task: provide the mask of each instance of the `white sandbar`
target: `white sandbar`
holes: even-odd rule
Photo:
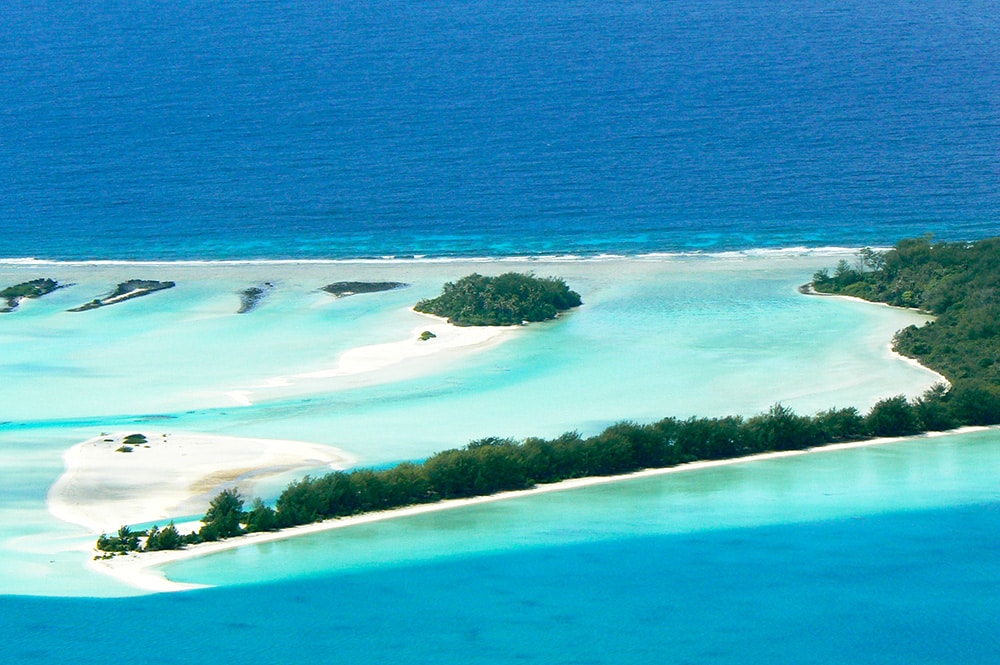
[[[51,488],[48,497],[48,510],[59,519],[83,526],[97,534],[116,531],[121,526],[168,520],[179,516],[203,514],[211,498],[224,488],[238,485],[246,493],[251,492],[255,483],[279,474],[325,467],[337,469],[351,465],[355,460],[339,449],[314,443],[175,432],[163,434],[143,431],[98,436],[73,447],[63,455],[66,471]],[[144,444],[132,444],[130,452],[120,452],[125,436],[141,432],[148,441]]]
[[[388,371],[383,380],[399,380],[420,369],[417,363],[432,357],[439,361],[466,353],[487,349],[503,342],[522,329],[517,326],[459,326],[448,323],[445,318],[409,310],[426,322],[412,329],[407,337],[392,342],[359,346],[343,352],[332,367],[302,373],[272,377],[257,385],[226,392],[235,405],[251,406],[257,393],[268,397],[277,389],[287,388],[302,383],[353,377],[363,384],[366,378],[372,380],[376,374]],[[424,332],[432,333],[428,339],[420,338]]]
[[[400,364],[409,360],[450,352],[486,348],[497,343],[505,336],[519,329],[513,326],[472,326],[462,327],[450,324],[444,318],[421,313],[416,313],[427,319],[427,323],[414,329],[407,338],[399,341],[357,347],[344,352],[338,359],[337,365],[330,369],[292,375],[293,379],[327,378],[371,372]],[[420,338],[424,331],[431,333],[435,336],[425,340]]]

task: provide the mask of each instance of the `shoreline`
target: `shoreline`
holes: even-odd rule
[[[158,433],[139,431],[99,435],[75,445],[63,454],[65,470],[49,490],[46,501],[48,512],[58,519],[81,526],[98,534],[113,532],[120,526],[160,522],[162,527],[176,515],[201,514],[210,499],[223,489],[239,485],[249,491],[258,483],[292,472],[326,467],[332,470],[345,468],[357,462],[352,456],[332,446],[298,441],[239,437],[184,432]],[[137,435],[142,435],[143,441],[127,440]]]
[[[799,292],[804,295],[843,300],[884,307],[896,310],[914,312],[926,316],[930,322],[937,318],[933,315],[915,308],[900,307],[881,302],[871,301],[854,296],[839,294],[822,293],[815,290],[811,282],[798,288]],[[908,364],[930,373],[936,377],[936,382],[940,383],[950,389],[953,385],[944,375],[922,364],[916,359],[903,355],[895,350],[891,340],[887,346],[887,348],[891,356]]]
[[[832,452],[983,431],[1000,430],[1000,426],[967,426],[941,432],[927,432],[907,437],[887,437],[831,444],[802,450],[776,451],[720,460],[699,461],[670,467],[647,469],[626,474],[577,478],[531,488],[463,499],[452,499],[328,520],[271,532],[257,532],[219,541],[188,546],[184,549],[122,555],[107,559],[90,559],[87,564],[90,569],[112,577],[133,588],[151,592],[176,592],[212,586],[171,581],[160,568],[165,565],[239,548],[376,522],[561,491],[567,491],[600,485],[719,467],[827,452]],[[98,554],[97,550],[92,550],[91,555]]]

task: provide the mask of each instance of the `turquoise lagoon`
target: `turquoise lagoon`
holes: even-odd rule
[[[720,251],[766,248],[884,245],[928,232],[945,241],[994,236],[1000,211],[995,3],[838,2],[414,3],[100,3],[66,0],[58,3],[8,2],[0,14],[3,96],[0,207],[0,256],[59,260],[320,259],[428,256],[423,262],[77,264],[0,260],[0,284],[47,275],[77,284],[0,318],[0,649],[11,663],[106,663],[128,657],[165,663],[546,663],[1000,663],[1000,563],[995,432],[986,432],[686,473],[383,523],[185,562],[167,573],[220,586],[190,593],[139,596],[83,567],[93,535],[52,518],[45,502],[68,447],[101,431],[157,428],[304,439],[341,447],[368,465],[418,458],[481,436],[592,432],[615,420],[761,411],[779,400],[802,411],[854,404],[863,409],[883,395],[919,393],[934,377],[887,354],[891,333],[920,317],[860,303],[802,297],[794,287],[839,258],[815,254],[509,263],[449,263],[443,257]],[[283,384],[276,378],[328,368],[349,348],[401,339],[419,325],[405,307],[469,270],[496,271],[510,266],[564,275],[584,294],[585,307],[553,323],[524,330],[498,346],[330,381]],[[177,280],[172,291],[83,315],[63,312],[134,276]],[[412,282],[408,290],[334,302],[316,289],[332,280],[369,278]],[[239,290],[268,280],[277,286],[257,312],[237,316]]]
[[[839,299],[802,296],[797,289],[816,269],[836,262],[838,256],[808,251],[749,255],[475,262],[397,261],[315,262],[2,265],[0,280],[9,284],[45,274],[71,285],[0,318],[4,398],[0,429],[4,474],[1,531],[4,566],[0,589],[9,593],[117,595],[129,590],[83,569],[86,555],[76,550],[94,536],[49,516],[44,505],[47,490],[63,471],[61,454],[74,444],[104,432],[134,429],[203,432],[312,441],[341,448],[366,466],[415,459],[486,436],[552,436],[575,430],[588,435],[618,420],[650,421],[667,416],[755,414],[779,401],[804,413],[850,404],[864,410],[881,397],[902,393],[916,396],[936,380],[936,375],[892,356],[888,345],[894,330],[925,320],[920,314]],[[367,373],[313,380],[274,380],[332,367],[341,354],[355,347],[404,340],[426,320],[407,309],[417,299],[436,293],[443,283],[473,271],[496,272],[514,269],[561,275],[584,296],[585,306],[554,321],[517,330],[498,345],[409,361]],[[403,528],[400,537],[376,538],[371,549],[342,549],[351,567],[381,560],[378,550],[423,560],[464,549],[437,537],[439,521],[456,521],[455,534],[475,533],[472,549],[510,540],[477,512],[482,508],[405,521],[405,526],[379,526],[270,546],[281,565],[239,568],[242,582],[297,568],[298,549]],[[638,487],[669,488],[678,480],[657,479],[547,498],[523,499],[488,511],[559,514],[570,526],[584,507]],[[175,289],[91,312],[65,312],[131,277],[175,280]],[[318,289],[339,280],[398,280],[411,286],[395,291],[335,299]],[[257,310],[237,315],[240,289],[268,281],[274,286]],[[226,559],[213,557],[193,565],[208,583],[217,560],[220,584],[233,574]],[[715,479],[733,471],[720,470],[691,476]],[[428,541],[409,531],[429,523]],[[273,500],[281,484],[261,488]]]
[[[853,404],[863,409],[885,394],[918,394],[937,377],[888,353],[893,331],[922,319],[920,315],[859,302],[799,295],[795,287],[838,257],[806,252],[748,256],[513,263],[402,262],[239,265],[174,264],[2,266],[0,276],[8,283],[44,274],[77,284],[0,318],[4,405],[0,428],[0,641],[10,662],[103,663],[121,655],[123,638],[166,663],[207,663],[227,659],[279,664],[300,662],[306,650],[334,662],[555,663],[737,662],[742,663],[993,663],[1000,657],[997,639],[1000,434],[990,430],[692,470],[391,520],[224,552],[165,566],[170,579],[213,585],[213,589],[146,596],[85,568],[90,533],[49,516],[44,502],[69,446],[103,431],[149,428],[305,439],[338,446],[368,465],[415,458],[483,436],[592,432],[615,420],[757,412],[780,400],[802,412]],[[586,306],[551,323],[528,327],[492,347],[325,382],[275,386],[241,406],[226,394],[281,376],[329,367],[346,349],[401,339],[417,327],[407,305],[470,270],[494,272],[514,268],[564,276],[584,295]],[[177,280],[173,290],[94,312],[73,315],[63,311],[135,276]],[[315,289],[339,279],[397,279],[413,284],[406,290],[335,300]],[[268,279],[276,287],[257,311],[239,316],[238,290]]]

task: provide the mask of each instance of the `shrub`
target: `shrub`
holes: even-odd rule
[[[902,436],[915,434],[920,431],[920,426],[916,411],[903,395],[893,397],[880,400],[873,406],[866,418],[866,424],[869,433],[876,436]]]

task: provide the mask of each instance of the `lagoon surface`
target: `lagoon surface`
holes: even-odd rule
[[[997,603],[1000,435],[994,431],[950,435],[639,479],[405,518],[234,550],[165,566],[169,579],[215,587],[150,597],[85,567],[94,534],[49,515],[45,500],[68,447],[104,432],[138,429],[297,439],[334,446],[366,466],[419,458],[482,436],[551,436],[571,429],[590,434],[617,420],[761,412],[778,401],[805,413],[846,404],[865,409],[883,395],[919,394],[937,377],[890,354],[887,343],[895,329],[925,320],[916,313],[834,298],[803,296],[795,287],[839,254],[787,252],[761,255],[517,262],[334,262],[317,265],[4,265],[0,272],[6,283],[41,273],[75,284],[4,315],[3,344],[24,351],[4,357],[2,580],[5,647],[21,660],[98,662],[110,657],[119,623],[180,662],[201,662],[216,630],[226,635],[218,653],[273,663],[293,662],[296,645],[337,650],[338,657],[490,662],[644,662],[668,654],[689,661],[776,662],[815,662],[937,662],[946,656],[987,663],[999,653],[991,634]],[[280,382],[271,380],[331,368],[353,348],[405,339],[422,325],[407,305],[471,270],[495,273],[509,268],[563,275],[584,296],[585,306],[552,322],[529,326],[481,348],[451,351],[345,375]],[[138,274],[178,282],[174,289],[92,312],[64,311]],[[335,299],[317,289],[328,282],[358,278],[405,280],[407,289]],[[253,313],[237,314],[240,288],[266,279],[276,285]],[[254,489],[272,500],[282,485],[276,480]],[[55,637],[47,627],[54,616],[61,624]],[[928,640],[930,626],[946,637]]]
[[[82,554],[58,551],[95,538],[49,517],[44,507],[48,489],[64,471],[62,455],[71,446],[101,434],[137,430],[169,434],[186,432],[297,440],[334,446],[362,466],[416,459],[487,436],[555,436],[570,430],[590,435],[618,420],[650,421],[667,416],[756,414],[779,402],[805,413],[848,404],[865,410],[879,398],[903,392],[916,396],[938,379],[933,373],[892,356],[887,343],[895,329],[927,320],[920,314],[838,299],[803,296],[795,287],[835,257],[805,254],[717,258],[480,263],[379,262],[374,264],[199,266],[169,264],[98,266],[60,264],[2,267],[0,276],[12,284],[40,273],[74,284],[4,315],[3,345],[24,350],[3,358],[6,400],[0,435],[11,476],[6,486],[5,550],[18,564],[6,568],[6,590],[24,593],[109,593],[107,580],[77,575]],[[351,350],[415,338],[428,319],[409,311],[408,306],[471,270],[494,271],[521,268],[562,275],[583,294],[585,306],[550,322],[512,331],[485,346],[451,349],[382,366],[361,364],[346,373],[328,372]],[[91,312],[65,312],[138,272],[145,277],[178,281],[173,289]],[[326,283],[357,278],[406,281],[408,289],[336,299],[318,289]],[[276,286],[255,311],[238,315],[240,289],[266,279]],[[283,484],[273,480],[258,490],[273,500]],[[55,563],[36,574],[39,552],[48,552]]]
[[[922,393],[937,377],[890,354],[892,333],[925,317],[864,303],[800,295],[795,288],[861,246],[888,246],[909,235],[968,241],[995,234],[1000,213],[998,18],[991,3],[908,2],[555,2],[291,3],[275,0],[211,7],[185,1],[128,7],[71,0],[40,6],[13,0],[0,15],[0,173],[0,287],[48,276],[67,286],[0,317],[0,652],[15,663],[102,663],[132,657],[171,663],[344,661],[464,663],[995,663],[1000,660],[999,433],[983,431],[684,472],[392,520],[186,560],[163,568],[169,578],[213,587],[151,596],[87,567],[93,531],[52,515],[47,504],[73,446],[106,434],[217,435],[301,441],[330,446],[348,464],[377,466],[418,459],[479,437],[593,433],[618,420],[760,413],[779,401],[803,413]],[[408,307],[472,270],[491,274],[515,269],[565,277],[586,304],[555,321],[474,341],[441,335],[439,347],[415,347],[416,334],[431,324]],[[176,281],[172,289],[98,310],[67,313],[133,278]],[[355,280],[406,282],[408,288],[336,300],[320,287]],[[247,490],[272,500],[291,477],[314,469],[295,468],[264,479],[238,478]],[[238,315],[241,290],[271,284],[255,311]]]

